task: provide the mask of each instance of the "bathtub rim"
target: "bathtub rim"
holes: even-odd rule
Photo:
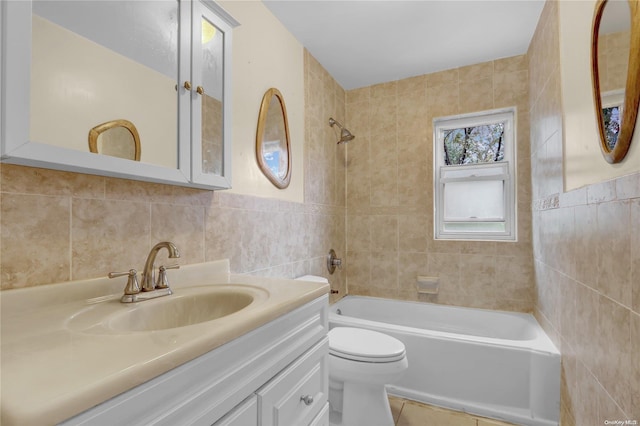
[[[514,348],[543,354],[560,355],[560,352],[537,320],[532,314],[519,312],[437,304],[428,302],[400,300],[369,296],[347,295],[329,307],[329,324],[330,328],[340,323],[346,326],[369,328],[378,327],[386,331],[399,330],[411,334],[427,334],[432,337],[441,340],[449,339],[487,345]],[[535,338],[526,340],[517,340],[461,334],[400,325],[354,317],[343,314],[337,314],[336,310],[340,308],[341,304],[347,300],[374,300],[389,303],[424,305],[435,307],[439,309],[466,310],[471,310],[490,313],[499,313],[519,317],[535,330]]]

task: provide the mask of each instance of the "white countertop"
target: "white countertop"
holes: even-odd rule
[[[182,267],[169,275],[172,288],[177,296],[184,287],[242,284],[258,288],[266,297],[233,314],[211,321],[178,328],[143,332],[109,332],[99,333],[79,330],[69,325],[75,314],[95,304],[108,303],[111,309],[122,309],[131,304],[115,303],[121,296],[127,277],[111,280],[105,278],[64,283],[0,292],[1,314],[0,352],[1,356],[1,423],[5,426],[45,425],[58,423],[212,350],[328,292],[329,284],[229,274],[227,260]],[[155,302],[151,300],[138,303],[145,304]]]

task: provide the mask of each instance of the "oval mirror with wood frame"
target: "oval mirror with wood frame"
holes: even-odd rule
[[[640,40],[640,3],[636,0],[621,1],[605,0],[597,0],[592,27],[592,40],[591,57],[593,92],[601,151],[606,161],[613,164],[623,161],[630,147],[638,115],[640,100]]]
[[[259,166],[264,175],[277,187],[281,189],[288,187],[291,177],[291,155],[289,131],[286,108],[283,96],[277,88],[270,88],[263,96],[259,114],[256,137],[256,158]]]

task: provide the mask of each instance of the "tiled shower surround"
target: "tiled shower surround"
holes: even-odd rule
[[[528,76],[526,56],[513,57],[353,90],[347,92],[347,126],[357,137],[348,146],[347,191],[347,278],[350,293],[486,308],[531,311],[533,304],[533,266],[531,242],[531,215],[529,143]],[[433,118],[517,106],[517,188],[518,242],[433,241]],[[438,277],[440,284],[439,295],[417,295],[416,280],[417,275]]]
[[[563,193],[563,128],[561,98],[557,2],[547,2],[529,49],[533,221],[533,241],[536,297],[535,314],[562,353],[562,425],[593,426],[616,420],[636,420],[640,425],[640,173]]]
[[[557,3],[547,2],[527,55],[514,57],[345,92],[314,58],[305,51],[305,80],[304,203],[279,200],[8,165],[0,164],[0,268],[0,288],[5,289],[105,275],[110,270],[140,267],[153,243],[169,238],[182,250],[181,264],[229,258],[233,272],[292,277],[304,274],[326,275],[325,253],[332,247],[345,259],[345,268],[330,277],[332,287],[345,294],[348,279],[349,293],[533,312],[563,353],[562,400],[562,425],[603,425],[606,420],[640,419],[640,173],[563,193],[562,120],[560,88]],[[432,118],[516,105],[518,117],[518,243],[432,241]],[[440,294],[419,298],[415,291],[415,275],[439,276]],[[327,122],[330,116],[345,124],[357,137],[347,145],[336,145],[337,136]]]

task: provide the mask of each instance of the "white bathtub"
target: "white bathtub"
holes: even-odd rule
[[[560,354],[532,315],[517,313],[467,308],[357,296],[347,296],[330,307],[329,327],[352,326],[380,331],[400,339],[406,346],[409,368],[400,380],[387,386],[388,393],[397,396],[469,413],[503,420],[520,425],[543,426],[558,425],[560,410]]]

